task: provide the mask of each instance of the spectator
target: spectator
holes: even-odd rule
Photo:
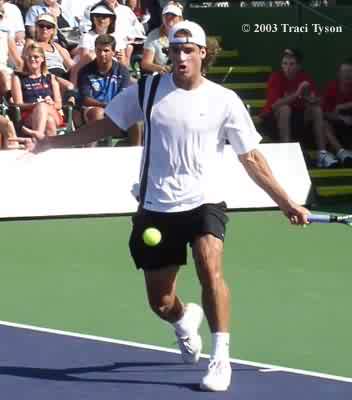
[[[23,47],[25,39],[25,29],[22,15],[20,9],[15,5],[6,0],[0,0],[0,7],[2,6],[5,13],[4,19],[3,23],[9,30],[10,37],[13,38],[17,46],[21,48]]]
[[[56,76],[60,86],[62,95],[69,91],[72,93],[74,86],[69,80],[69,70],[73,67],[74,62],[68,51],[59,44],[54,41],[57,30],[57,20],[53,15],[44,13],[38,16],[35,25],[34,38],[37,44],[44,50],[48,71]],[[34,42],[30,38],[27,42],[27,46]]]
[[[10,89],[10,78],[13,71],[10,65],[11,64],[10,59],[14,60],[17,68],[20,69],[22,68],[23,62],[20,56],[18,55],[16,45],[14,39],[11,37],[9,29],[5,21],[5,12],[4,8],[0,5],[0,69],[1,75],[2,85],[4,85],[3,91],[7,92],[6,91]]]
[[[123,37],[117,32],[115,32],[115,23],[116,17],[113,9],[106,3],[99,3],[92,7],[90,14],[92,29],[81,37],[81,40],[79,46],[79,60],[72,70],[71,79],[72,82],[77,82],[78,71],[85,65],[94,60],[96,56],[95,51],[95,41],[98,36],[104,34],[109,34],[115,36],[116,45],[115,58],[122,64],[126,66],[128,65],[127,56],[127,38]]]
[[[149,12],[143,5],[143,4],[142,0],[127,0],[126,4],[134,13],[137,17],[139,21],[143,26],[145,34],[146,33],[147,33],[149,29],[148,21],[150,20],[150,16]]]
[[[129,39],[129,41],[133,42],[135,38],[145,38],[145,32],[143,26],[138,19],[130,7],[121,4],[116,0],[103,0],[100,4],[104,3],[109,5],[114,11],[116,16],[115,25],[115,31],[120,33],[120,35]]]
[[[0,148],[4,149],[8,149],[19,148],[19,145],[17,141],[9,141],[9,139],[17,139],[15,129],[13,123],[4,115],[0,115]],[[3,100],[7,98],[8,89],[7,80],[7,75],[0,70],[0,111],[2,111],[2,107],[6,107],[6,102]]]
[[[267,94],[267,101],[261,113],[265,127],[277,127],[278,138],[280,142],[288,142],[293,139],[302,141],[304,143],[311,142],[310,137],[303,137],[299,134],[304,130],[308,122],[312,124],[315,145],[317,146],[318,152],[317,166],[323,168],[337,167],[338,161],[331,153],[326,150],[328,138],[327,126],[324,120],[319,98],[317,96],[317,91],[316,86],[310,75],[303,71],[301,66],[302,60],[302,56],[298,50],[286,49],[283,54],[281,61],[281,70],[272,73],[268,81]]]
[[[78,80],[78,86],[81,102],[83,109],[85,122],[92,122],[104,118],[104,109],[108,102],[120,92],[129,85],[129,73],[127,68],[113,59],[115,52],[116,41],[112,35],[103,34],[98,36],[95,42],[95,50],[96,56],[95,60],[86,65],[79,71]]]
[[[47,67],[43,48],[37,44],[33,43],[26,48],[23,72],[14,74],[12,78],[12,94],[13,102],[20,107],[23,123],[22,132],[31,136],[37,140],[41,140],[46,136],[55,136],[57,127],[62,125],[63,121],[62,113],[61,109],[62,105],[59,85],[54,75],[49,73]]]
[[[42,14],[51,14],[56,18],[57,22],[56,27],[58,28],[73,27],[77,26],[77,22],[73,15],[65,13],[61,8],[57,1],[58,0],[43,0],[43,3],[40,5],[34,5],[28,9],[25,19],[25,24],[27,31],[28,37],[34,38],[35,34],[35,25],[38,17]]]
[[[341,144],[347,148],[352,149],[352,57],[342,62],[339,66],[336,80],[329,82],[323,96],[323,109],[326,120],[327,119],[330,132],[332,131],[332,144],[341,163],[346,166],[352,166],[352,152],[342,148]],[[336,136],[339,141],[333,141]]]
[[[144,44],[143,56],[141,63],[142,70],[147,73],[153,73],[155,72],[163,74],[171,71],[171,65],[169,64],[168,51],[169,44],[168,37],[168,33],[175,24],[183,19],[182,14],[183,6],[179,3],[171,1],[162,9],[162,24],[160,27],[153,30],[148,34],[147,39]]]

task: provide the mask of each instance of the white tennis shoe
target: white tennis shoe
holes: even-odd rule
[[[202,348],[202,339],[198,332],[200,326],[204,315],[202,308],[198,305],[194,303],[188,303],[185,307],[185,312],[183,318],[185,322],[187,333],[188,334],[184,336],[180,336],[176,333],[177,340],[178,346],[180,350],[183,361],[187,364],[194,364],[199,361],[200,355]]]
[[[226,391],[229,387],[231,383],[231,378],[232,372],[231,365],[229,360],[221,360],[223,359],[215,360],[214,359],[209,362],[207,374],[203,378],[200,384],[200,389],[206,391]]]

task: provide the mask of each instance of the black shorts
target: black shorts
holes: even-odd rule
[[[224,241],[225,233],[225,228],[228,218],[225,213],[226,208],[226,204],[223,202],[218,204],[205,204],[189,211],[172,213],[168,213],[154,212],[142,209],[135,214],[132,219],[133,227],[129,242],[130,251],[137,268],[148,269],[158,269],[172,265],[185,265],[187,262],[187,245],[192,244],[196,237],[205,234],[211,234]],[[157,246],[151,247],[146,245],[143,241],[142,237],[144,230],[149,227],[153,227],[158,229],[161,233],[162,237],[161,241]]]

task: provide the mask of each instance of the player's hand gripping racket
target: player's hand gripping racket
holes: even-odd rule
[[[308,221],[312,223],[335,223],[344,224],[348,226],[352,227],[352,215],[347,215],[339,216],[331,214],[310,214],[308,217]]]

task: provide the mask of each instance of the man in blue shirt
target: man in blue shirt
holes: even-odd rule
[[[128,86],[129,82],[129,72],[127,68],[114,60],[116,42],[113,36],[105,34],[97,37],[95,44],[96,59],[85,66],[79,71],[78,78],[78,88],[81,100],[81,103],[84,108],[84,116],[85,122],[91,122],[104,117],[104,108],[115,96]]]
[[[89,124],[104,118],[104,110],[106,105],[119,93],[129,85],[129,72],[127,68],[114,59],[116,43],[115,39],[112,35],[106,34],[98,36],[95,42],[95,47],[96,59],[83,67],[78,74],[78,87],[83,113],[84,121]],[[129,142],[132,146],[141,144],[141,137],[140,130],[136,124],[128,130]]]

